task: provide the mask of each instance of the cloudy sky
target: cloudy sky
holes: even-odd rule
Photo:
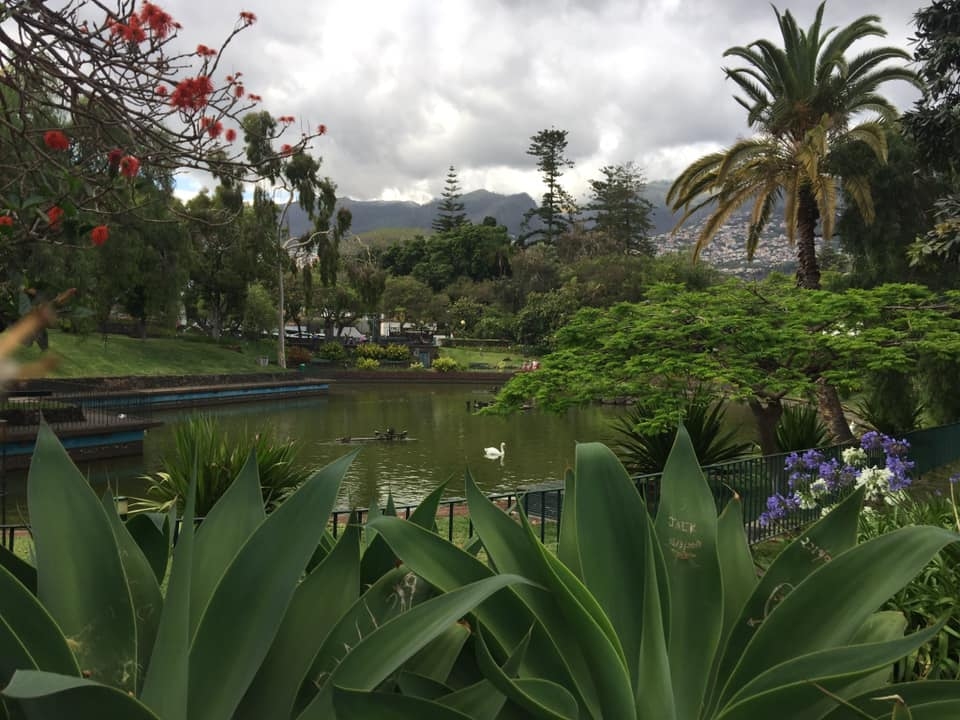
[[[723,76],[723,50],[761,38],[779,39],[773,8],[763,0],[257,0],[169,0],[162,5],[183,25],[182,42],[218,45],[240,10],[254,11],[259,21],[235,39],[224,55],[223,72],[243,71],[248,91],[264,96],[264,106],[276,115],[293,115],[311,127],[323,122],[330,130],[316,148],[341,194],[357,199],[407,199],[421,201],[440,194],[448,165],[456,165],[464,191],[483,188],[499,192],[527,192],[537,198],[543,191],[533,158],[525,154],[532,134],[552,126],[569,131],[567,154],[577,166],[565,176],[564,185],[579,196],[602,165],[635,161],[650,179],[671,179],[689,162],[746,134],[745,113],[732,98],[733,86]],[[911,50],[912,16],[924,0],[828,0],[824,24],[841,26],[867,13],[878,14],[889,36],[880,42]],[[790,10],[805,28],[815,15],[816,0],[780,0],[777,7]],[[904,83],[891,83],[885,93],[903,109],[916,97]]]

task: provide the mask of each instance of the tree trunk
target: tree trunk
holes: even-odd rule
[[[852,432],[845,417],[839,395],[835,387],[821,377],[815,382],[818,405],[821,416],[825,422],[834,442],[838,443],[851,442],[854,438]]]
[[[820,289],[820,270],[816,254],[815,239],[816,224],[819,218],[819,212],[816,201],[809,187],[804,186],[799,192],[797,219],[797,255],[798,263],[796,279],[798,287],[815,290]]]
[[[776,428],[782,414],[783,408],[780,400],[767,400],[751,399],[748,403],[755,419],[762,455],[771,455],[779,453],[779,449],[776,437]]]

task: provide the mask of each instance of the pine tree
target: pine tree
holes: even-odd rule
[[[433,229],[438,232],[448,231],[467,223],[466,215],[463,211],[465,206],[461,200],[461,192],[455,167],[451,165],[448,171],[441,203],[437,215],[432,224]]]
[[[571,195],[562,188],[559,181],[565,169],[574,167],[574,162],[563,156],[567,145],[567,131],[553,128],[542,130],[532,137],[527,154],[538,158],[537,168],[542,174],[547,190],[542,197],[541,206],[529,210],[524,216],[524,225],[528,227],[530,219],[538,217],[543,227],[533,229],[522,236],[521,241],[536,242],[541,239],[547,244],[555,244],[558,237],[566,231],[571,224],[577,212],[576,204]]]
[[[643,196],[645,181],[641,172],[632,161],[618,166],[606,166],[601,169],[602,178],[590,181],[593,197],[586,210],[592,211],[593,231],[601,233],[622,252],[638,252],[648,255],[654,255],[654,249],[647,235],[652,227],[651,217],[654,206]]]

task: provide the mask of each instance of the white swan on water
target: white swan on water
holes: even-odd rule
[[[495,447],[490,447],[484,448],[484,453],[486,457],[491,459],[502,458],[505,454],[505,443],[501,442],[499,450]]]

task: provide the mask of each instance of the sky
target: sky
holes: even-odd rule
[[[449,165],[456,166],[463,193],[482,188],[501,193],[526,192],[538,199],[544,190],[534,159],[526,153],[532,135],[550,126],[568,131],[567,157],[576,163],[560,182],[581,199],[602,166],[634,161],[649,180],[672,179],[690,162],[750,134],[744,110],[733,100],[735,86],[723,76],[724,50],[762,38],[781,41],[773,7],[762,0],[319,0],[223,0],[169,0],[161,5],[184,25],[179,39],[188,47],[200,42],[217,47],[241,10],[256,13],[258,22],[233,39],[220,63],[223,73],[242,71],[248,91],[264,96],[264,107],[276,115],[292,115],[308,129],[324,122],[330,130],[313,148],[343,197],[424,202],[441,193]],[[854,51],[882,43],[912,51],[913,15],[925,0],[828,0],[824,20],[825,26],[842,26],[866,14],[878,14],[888,37],[854,46]],[[813,0],[780,0],[774,4],[792,13],[804,29],[811,23],[818,3]],[[884,94],[901,109],[909,108],[917,93],[903,82],[885,85]],[[183,195],[197,189],[196,179],[184,178],[179,185]]]

